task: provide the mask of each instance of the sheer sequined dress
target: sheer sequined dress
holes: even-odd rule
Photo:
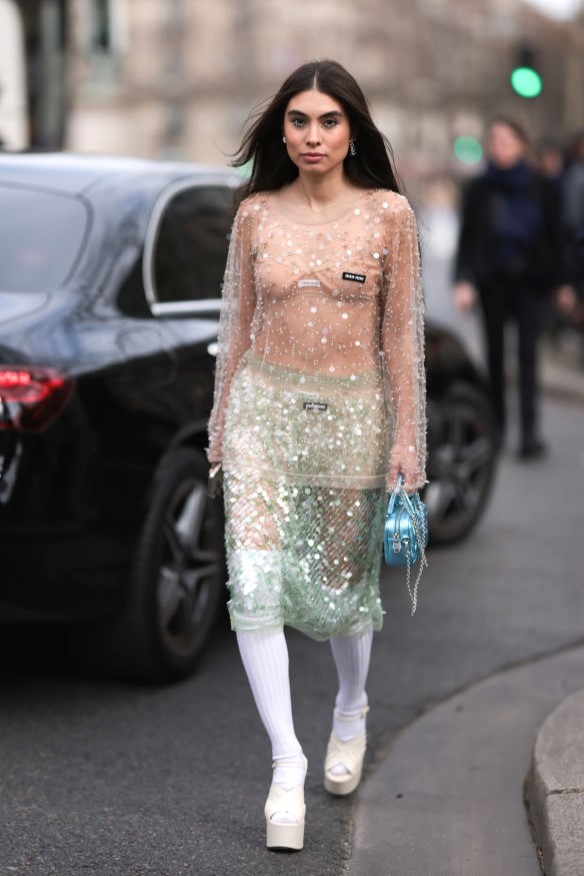
[[[404,197],[385,190],[362,190],[348,209],[331,222],[311,222],[281,201],[277,192],[255,194],[241,203],[234,222],[224,283],[214,404],[210,422],[209,459],[223,461],[230,620],[235,630],[290,625],[319,640],[382,627],[379,576],[391,446],[396,442],[416,459],[421,485],[425,478],[425,401],[423,355],[423,311],[416,226],[412,210]]]

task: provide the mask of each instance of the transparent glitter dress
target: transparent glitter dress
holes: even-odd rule
[[[425,482],[425,401],[422,298],[416,223],[406,198],[381,189],[358,192],[351,207],[332,221],[315,222],[281,202],[277,192],[257,194],[242,202],[234,222],[224,283],[214,403],[210,426],[209,460],[223,462],[231,622],[235,630],[290,625],[320,640],[382,627],[379,583],[383,526],[391,454],[395,447],[417,473],[417,487]]]

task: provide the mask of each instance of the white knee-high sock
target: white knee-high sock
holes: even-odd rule
[[[237,630],[237,641],[244,666],[260,717],[271,741],[273,761],[286,761],[275,768],[273,781],[290,787],[303,784],[306,772],[303,752],[294,730],[290,693],[288,652],[283,629],[279,629]]]
[[[345,741],[361,733],[365,728],[365,718],[362,713],[368,702],[365,687],[369,668],[373,634],[372,630],[358,635],[331,638],[330,644],[339,680],[339,690],[336,698],[333,728],[337,737]]]

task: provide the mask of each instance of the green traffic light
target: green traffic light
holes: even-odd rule
[[[542,90],[542,80],[540,76],[536,71],[529,67],[518,67],[513,70],[510,77],[512,86],[516,93],[522,97],[527,98],[533,98],[539,95]]]

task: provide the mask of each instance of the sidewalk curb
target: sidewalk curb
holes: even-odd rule
[[[530,808],[536,840],[542,851],[545,868],[545,876],[581,876],[584,872],[584,759],[582,755],[584,748],[584,689],[566,698],[546,719],[538,732],[532,758],[530,790]]]
[[[538,870],[537,855],[525,810],[522,789],[530,767],[535,737],[552,709],[570,692],[580,689],[584,675],[584,647],[580,644],[547,656],[543,655],[518,666],[505,668],[432,707],[397,734],[385,756],[359,792],[349,876],[412,876],[419,873],[435,876],[509,876],[532,876]],[[561,876],[583,876],[584,866],[561,872]]]

